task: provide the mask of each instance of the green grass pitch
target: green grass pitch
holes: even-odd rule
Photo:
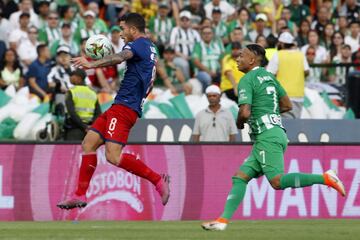
[[[96,239],[103,240],[101,239],[152,240],[171,240],[175,239],[184,240],[195,240],[210,239],[223,240],[227,239],[232,240],[251,240],[255,239],[268,240],[272,239],[277,240],[283,239],[290,240],[309,240],[313,239],[318,240],[341,240],[360,239],[360,220],[269,220],[265,221],[235,221],[231,223],[226,231],[220,232],[210,232],[202,230],[200,226],[201,222],[197,221],[183,221],[145,222],[113,221],[103,222],[97,221],[75,222],[0,222],[0,240],[35,239],[71,240],[76,239],[81,240]]]

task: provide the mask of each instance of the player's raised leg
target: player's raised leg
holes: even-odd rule
[[[58,207],[62,209],[70,209],[78,207],[81,208],[86,206],[86,199],[85,195],[90,183],[90,181],[95,170],[97,165],[97,159],[96,152],[97,148],[103,144],[104,142],[100,135],[96,132],[92,130],[89,130],[84,139],[82,143],[82,147],[83,151],[77,188],[71,198],[57,204]]]
[[[227,198],[223,213],[219,218],[214,221],[206,222],[201,225],[203,229],[208,230],[213,230],[218,231],[225,230],[229,221],[232,217],[235,212],[243,199],[245,195],[247,184],[252,178],[240,170],[232,178],[232,188]]]
[[[105,144],[106,152],[105,151],[107,161],[116,166],[125,169],[125,170],[134,174],[138,176],[146,179],[152,183],[155,187],[157,191],[160,195],[162,200],[162,204],[165,205],[167,204],[170,194],[169,185],[169,176],[165,174],[164,175],[160,175],[147,166],[144,162],[137,158],[135,155],[127,153],[122,153],[122,145],[114,142],[107,141]]]

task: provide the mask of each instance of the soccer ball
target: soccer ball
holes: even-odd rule
[[[114,53],[114,51],[112,45],[110,41],[106,36],[102,35],[98,34],[100,35],[95,35],[90,37],[86,42],[85,47],[85,52],[87,56],[95,60],[100,59],[108,55],[110,55]]]

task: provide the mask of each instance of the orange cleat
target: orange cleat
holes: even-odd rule
[[[323,174],[324,180],[325,185],[326,185],[333,188],[337,191],[344,197],[346,196],[345,188],[342,182],[339,178],[334,170],[328,170]]]
[[[230,222],[227,219],[223,218],[219,218],[214,221],[210,222],[206,222],[201,225],[201,227],[205,230],[218,231],[222,231],[226,229],[227,225]]]

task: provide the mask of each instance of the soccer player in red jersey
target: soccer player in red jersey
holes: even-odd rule
[[[60,203],[56,206],[63,209],[70,209],[78,207],[85,207],[87,203],[85,195],[97,164],[96,150],[105,143],[105,153],[107,161],[117,167],[122,168],[136,175],[148,180],[154,185],[162,200],[163,205],[167,204],[170,195],[169,182],[169,176],[165,174],[160,175],[151,169],[143,162],[138,160],[135,155],[125,153],[121,154],[123,148],[127,142],[128,136],[137,119],[142,113],[142,106],[147,96],[151,91],[156,72],[156,67],[157,55],[153,44],[145,35],[145,21],[143,17],[136,13],[130,13],[124,18],[123,30],[123,34],[126,44],[121,52],[110,55],[96,61],[89,62],[83,57],[73,58],[72,61],[75,67],[90,68],[104,67],[119,64],[126,61],[127,69],[120,88],[115,98],[114,103],[108,110],[98,117],[89,130],[82,143],[83,152],[77,189],[71,198]]]

